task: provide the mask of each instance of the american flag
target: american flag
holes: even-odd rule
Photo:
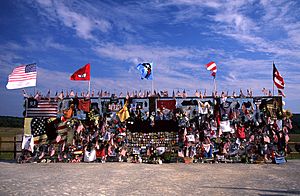
[[[50,98],[50,100],[48,99],[42,99],[38,101],[34,99],[29,98],[28,100],[27,98],[26,111],[26,117],[57,117],[58,111],[58,102],[54,99]]]
[[[284,89],[285,84],[284,81],[283,77],[281,75],[277,69],[274,63],[273,64],[273,79],[274,83],[278,89]]]
[[[65,141],[67,139],[68,131],[69,127],[68,129],[67,122],[60,122],[58,125],[57,131],[59,138],[60,136],[60,141],[58,141],[56,142]]]
[[[33,118],[31,121],[31,133],[34,139],[34,144],[45,144],[47,142],[46,127],[47,119],[41,118]]]
[[[24,65],[16,67],[13,71],[8,77],[8,82],[6,86],[7,89],[16,89],[20,88],[36,86],[37,68],[35,63],[32,64]]]

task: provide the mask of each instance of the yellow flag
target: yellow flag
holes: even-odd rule
[[[123,107],[118,113],[117,111],[117,116],[118,116],[121,122],[123,122],[130,117],[129,112],[127,106],[128,105],[127,100]]]

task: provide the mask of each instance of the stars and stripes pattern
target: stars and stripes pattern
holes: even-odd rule
[[[206,65],[207,70],[213,72],[211,74],[214,78],[216,76],[217,68],[217,67],[216,63],[212,61],[213,62],[210,62],[207,64]]]
[[[41,118],[33,118],[31,121],[31,133],[34,139],[34,144],[45,144],[47,141],[46,127],[47,119]]]
[[[273,64],[273,79],[274,83],[278,89],[284,89],[285,85],[284,79],[283,78],[277,69],[274,63]]]
[[[36,101],[35,99],[27,99],[26,116],[27,117],[57,117],[58,111],[58,102],[54,99],[50,99]]]
[[[59,141],[56,142],[62,142],[66,140],[67,138],[69,128],[68,127],[66,121],[65,122],[61,122],[58,124],[57,133],[60,138]]]
[[[8,77],[8,82],[6,86],[7,89],[17,89],[21,88],[28,87],[36,86],[37,70],[36,64],[34,63],[32,64],[24,65],[16,67],[13,71]]]

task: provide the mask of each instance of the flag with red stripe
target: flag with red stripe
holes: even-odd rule
[[[281,96],[286,97],[284,93],[284,92],[279,89],[278,90],[278,95]]]
[[[212,72],[211,75],[215,77],[216,75],[217,70],[217,66],[215,62],[211,61],[213,62],[209,62],[206,66],[207,70]]]
[[[17,66],[13,71],[8,77],[8,82],[6,86],[7,89],[17,89],[27,87],[31,87],[36,86],[37,68],[35,63],[32,64]]]
[[[283,77],[281,75],[277,69],[274,63],[273,64],[273,79],[274,83],[278,89],[284,89],[285,84],[284,81]]]
[[[65,141],[67,138],[69,128],[68,127],[66,121],[64,122],[60,122],[58,125],[57,132],[59,139],[60,140],[56,142],[62,141]]]

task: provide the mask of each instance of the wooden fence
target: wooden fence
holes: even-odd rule
[[[15,160],[21,153],[22,135],[16,135],[18,136],[14,136],[8,137],[10,136],[0,137],[0,159],[9,159],[9,160],[13,159]]]

